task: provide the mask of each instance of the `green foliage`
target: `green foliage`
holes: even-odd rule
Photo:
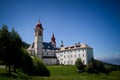
[[[7,26],[3,25],[3,26],[0,30],[0,42],[1,40],[0,45],[0,58],[3,62],[5,65],[9,66],[9,74],[11,71],[10,69],[12,68],[10,66],[14,66],[14,70],[15,72],[16,68],[20,66],[19,64],[21,61],[21,57],[22,53],[21,55],[20,50],[22,46],[22,40],[17,32],[13,29],[12,28],[11,33],[7,28]]]
[[[99,74],[100,73],[104,73],[108,74],[110,72],[105,68],[105,64],[103,62],[96,60],[92,58],[90,62],[86,67],[85,65],[85,71],[89,72],[90,73],[94,73]]]
[[[89,64],[85,66],[85,71],[89,72],[90,73],[97,73],[98,74],[97,68],[98,68],[96,61],[92,58]]]
[[[13,29],[12,28],[11,33],[7,28],[7,26],[3,25],[2,29],[0,29],[0,42],[1,40],[0,45],[0,61],[2,61],[5,65],[9,66],[9,73],[11,73],[11,68],[15,69],[14,70],[15,73],[17,68],[21,68],[24,72],[30,75],[36,75],[47,76],[49,75],[49,71],[46,67],[38,58],[34,58],[32,59],[28,52],[24,49],[25,48],[29,47],[28,46],[28,44],[22,41],[22,40],[17,32]],[[24,48],[22,48],[23,46]]]
[[[24,49],[22,47],[23,59],[22,68],[23,72],[24,72],[30,75],[39,76],[49,76],[50,74],[49,70],[47,68],[39,58],[33,56],[31,57],[28,52]]]
[[[49,76],[50,74],[49,70],[47,68],[39,58],[35,57],[33,57],[33,74],[32,75],[45,76]]]
[[[22,43],[22,47],[26,49],[31,45],[23,41]]]
[[[108,72],[105,67],[103,63],[104,62],[97,61],[96,59],[97,69],[96,70],[100,71],[98,72],[108,73]]]
[[[76,68],[77,66],[78,72],[83,72],[84,70],[84,66],[81,60],[81,58],[77,58],[77,61],[76,59],[75,63]]]
[[[31,74],[33,69],[33,60],[27,51],[23,48],[21,48],[21,53],[23,54],[22,58],[23,56],[22,60],[23,58],[22,62],[22,66],[21,67],[24,72],[28,74]]]
[[[9,56],[8,58],[9,54],[9,50],[10,42],[9,44],[10,41],[9,36],[10,38],[10,33],[7,28],[7,26],[3,25],[2,29],[0,29],[0,59],[4,61],[3,62],[7,64],[7,61],[9,61]]]

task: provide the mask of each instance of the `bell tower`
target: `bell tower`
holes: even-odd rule
[[[42,47],[43,41],[43,31],[42,24],[40,22],[40,20],[39,20],[34,30],[35,30],[34,42],[35,54],[36,56],[42,59],[42,55],[43,51]]]

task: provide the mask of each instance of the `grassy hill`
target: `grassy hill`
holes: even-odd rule
[[[77,73],[76,68],[75,66],[47,66],[51,73],[50,77],[45,77],[35,76],[31,76],[25,75],[21,73],[18,74],[12,73],[12,77],[9,76],[5,77],[7,76],[3,76],[3,72],[5,75],[6,71],[5,69],[0,69],[0,80],[22,80],[20,79],[25,80],[120,80],[120,71],[113,71],[108,74],[102,74],[104,73],[98,74],[93,74],[95,73],[91,74],[86,72],[81,73]],[[14,77],[17,76],[17,78]]]
[[[52,66],[47,66],[48,70],[49,68],[50,73],[50,77],[33,76],[28,76],[30,75],[25,74],[19,70],[17,70],[17,73],[13,73],[13,71],[11,75],[8,74],[7,69],[8,68],[0,68],[0,80],[120,80],[120,65],[115,65],[99,61],[100,60],[96,60],[97,65],[101,64],[104,65],[105,69],[108,69],[106,70],[110,72],[108,74],[102,73],[104,72],[99,72],[99,74],[85,72],[79,73],[77,72],[77,68],[74,66],[62,66],[58,65]]]

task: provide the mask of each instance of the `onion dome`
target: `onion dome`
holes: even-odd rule
[[[38,28],[43,29],[42,26],[43,25],[39,22],[41,21],[39,20],[36,26],[36,29],[40,29]]]

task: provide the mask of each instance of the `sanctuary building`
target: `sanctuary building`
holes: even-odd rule
[[[76,60],[78,59],[76,58],[81,58],[82,61],[84,65],[87,65],[93,57],[93,48],[92,48],[86,44],[80,44],[80,43],[70,46],[65,47],[63,44],[63,43],[62,41],[60,47],[56,47],[56,40],[54,34],[52,34],[51,41],[52,42],[43,42],[43,30],[44,30],[41,23],[40,22],[39,20],[37,24],[37,26],[36,24],[34,31],[35,29],[34,42],[33,41],[32,45],[30,45],[28,49],[27,49],[29,53],[33,56],[36,56],[42,60],[43,60],[44,63],[48,65],[55,65],[59,64],[68,65],[74,65]]]

